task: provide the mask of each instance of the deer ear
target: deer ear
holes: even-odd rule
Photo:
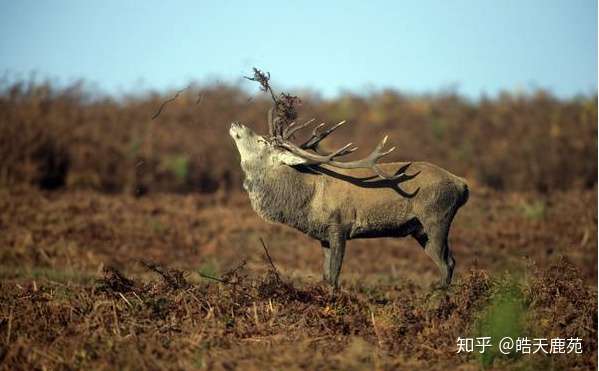
[[[277,160],[287,165],[292,166],[304,164],[308,163],[307,162],[306,160],[290,152],[286,151],[278,151],[276,155]]]

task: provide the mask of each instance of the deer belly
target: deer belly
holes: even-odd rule
[[[387,205],[376,208],[373,208],[362,214],[357,217],[353,228],[349,238],[366,238],[389,237],[404,237],[414,232],[419,223],[415,217],[407,216],[407,208],[402,205]]]
[[[416,230],[416,224],[405,223],[398,225],[377,225],[361,226],[354,229],[350,235],[350,238],[354,239],[363,238],[396,237],[404,237],[409,235]]]

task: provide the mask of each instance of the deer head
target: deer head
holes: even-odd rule
[[[241,157],[242,166],[245,170],[251,164],[260,164],[264,166],[271,166],[286,165],[293,166],[307,163],[304,159],[281,147],[276,145],[274,141],[267,137],[259,135],[254,132],[249,128],[239,123],[235,122],[231,126],[229,133],[235,142]]]

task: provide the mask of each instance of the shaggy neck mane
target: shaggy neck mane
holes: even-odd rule
[[[288,166],[281,166],[274,170],[270,168],[252,168],[244,169],[246,177],[245,186],[248,191],[253,208],[259,215],[268,220],[289,225],[306,233],[312,234],[314,227],[309,219],[310,203],[314,194],[314,185],[306,182],[305,175],[298,170]]]

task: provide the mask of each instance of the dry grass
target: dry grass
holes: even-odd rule
[[[285,227],[263,223],[249,207],[245,194],[235,194],[224,202],[215,196],[151,195],[143,198],[104,195],[87,191],[46,193],[29,188],[14,188],[0,193],[0,279],[0,364],[3,369],[115,369],[279,369],[446,368],[477,369],[484,365],[494,368],[596,368],[596,317],[597,231],[595,191],[570,191],[545,195],[475,190],[469,203],[456,219],[451,237],[458,263],[457,278],[449,292],[432,292],[428,287],[437,277],[436,269],[414,241],[407,239],[385,239],[350,242],[342,276],[342,291],[334,295],[319,281],[321,260],[318,244]],[[583,339],[584,354],[485,358],[455,353],[457,336],[479,336],[479,329],[501,333],[503,324],[487,314],[512,297],[522,306],[512,315],[523,319],[522,336],[563,337],[577,336]],[[260,244],[259,236],[266,240],[276,273]],[[543,211],[529,212],[525,205],[544,204]]]

